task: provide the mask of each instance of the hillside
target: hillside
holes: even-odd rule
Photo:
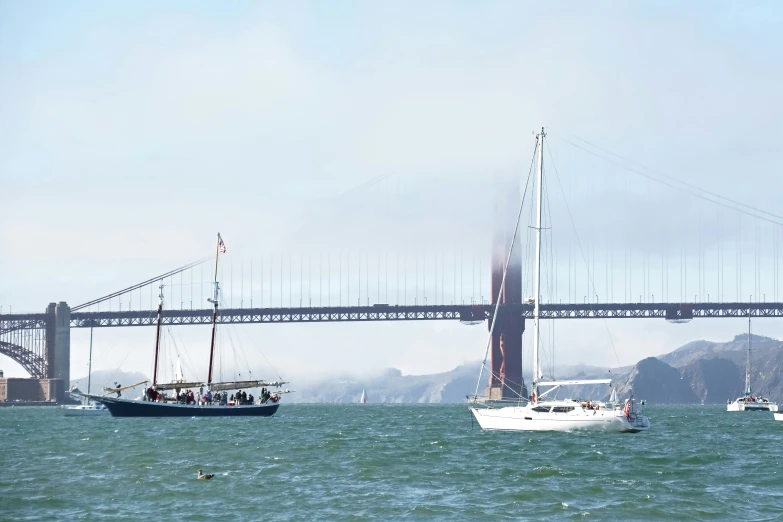
[[[112,385],[116,382],[125,386],[149,379],[145,375],[139,372],[126,372],[119,370],[97,370],[92,373],[91,385],[93,393],[100,393],[103,386]],[[83,392],[87,392],[88,378],[86,375],[77,379],[71,379],[69,389],[75,385]]]
[[[740,334],[730,341],[719,343],[700,340],[689,343],[669,353],[644,359],[633,366],[609,369],[583,365],[558,368],[556,376],[565,379],[579,378],[584,379],[611,378],[621,398],[633,390],[636,397],[655,403],[691,403],[721,404],[742,394],[744,383],[747,334]],[[367,391],[368,402],[410,403],[463,402],[466,396],[474,392],[480,363],[470,363],[458,367],[451,371],[429,375],[405,376],[395,369],[362,378],[348,377],[331,380],[301,381],[295,387],[297,392],[290,397],[293,402],[358,402],[363,389]],[[783,401],[783,343],[775,339],[753,335],[752,340],[752,380],[754,392]],[[570,388],[566,393],[572,397],[608,400],[610,389],[603,384]],[[486,377],[482,377],[481,389],[486,386]],[[525,375],[525,382],[530,383],[530,375]]]
[[[667,354],[644,359],[633,366],[609,369],[585,365],[560,366],[555,373],[558,379],[590,379],[611,378],[621,398],[633,390],[637,398],[645,399],[652,403],[721,404],[742,394],[744,383],[747,334],[741,334],[727,342],[693,341]],[[318,379],[294,379],[290,386],[296,392],[286,397],[286,402],[305,403],[356,403],[365,389],[368,403],[461,403],[475,391],[480,366],[478,362],[461,365],[451,371],[426,375],[403,375],[399,369],[389,369],[359,377],[347,374]],[[752,340],[752,380],[754,392],[783,402],[783,343],[775,339],[753,335]],[[117,382],[126,385],[148,379],[142,373],[107,370],[93,372],[92,384],[94,393],[103,386]],[[607,400],[611,389],[603,384],[564,389],[559,396]],[[86,376],[70,382],[86,392],[87,382]],[[480,385],[480,393],[487,385],[486,371]],[[530,383],[531,377],[526,373],[525,382]]]

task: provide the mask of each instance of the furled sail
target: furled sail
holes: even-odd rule
[[[190,382],[178,381],[180,382],[164,383],[158,383],[155,388],[159,391],[170,390],[177,390],[189,388],[197,388],[203,386],[203,382]]]
[[[237,381],[213,383],[209,386],[212,391],[222,391],[238,389],[246,389],[264,387],[280,387],[287,382],[258,380],[248,380],[244,381]]]

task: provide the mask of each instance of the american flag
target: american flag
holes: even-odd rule
[[[219,233],[218,235],[218,249],[220,253],[226,253],[226,248],[225,244],[220,235]]]
[[[627,399],[625,405],[623,412],[628,419],[630,419],[631,406],[631,402],[630,399]]]

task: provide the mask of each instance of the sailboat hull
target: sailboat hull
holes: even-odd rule
[[[647,431],[651,426],[646,416],[636,416],[632,422],[619,410],[599,410],[575,411],[571,413],[540,413],[524,407],[483,408],[471,408],[472,412],[482,429],[489,430],[522,431],[562,431],[585,430],[631,432]]]
[[[215,406],[153,402],[105,397],[89,397],[95,400],[100,400],[106,407],[113,417],[266,417],[274,415],[279,407],[279,403],[270,403],[258,405],[234,406]]]
[[[727,404],[727,411],[767,411],[778,412],[778,406],[776,403],[766,402],[768,403],[760,402],[747,402],[739,399],[731,403]]]
[[[71,417],[88,417],[109,416],[110,414],[109,409],[93,404],[82,405],[67,407],[63,409],[64,416]]]

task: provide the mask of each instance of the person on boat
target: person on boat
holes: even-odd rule
[[[115,381],[115,386],[118,399],[120,396],[121,398],[121,392],[120,387],[121,389],[121,384],[120,384]]]
[[[207,392],[204,397],[205,403],[211,405],[212,401],[212,394],[211,390],[207,390]]]
[[[249,394],[247,400],[246,404],[251,405],[254,403],[254,398],[252,394]]]
[[[235,396],[236,395],[232,394],[231,395],[229,398],[229,402],[233,404],[234,402],[235,404]]]
[[[193,391],[192,390],[189,392],[188,399],[188,404],[196,404],[195,399]]]

